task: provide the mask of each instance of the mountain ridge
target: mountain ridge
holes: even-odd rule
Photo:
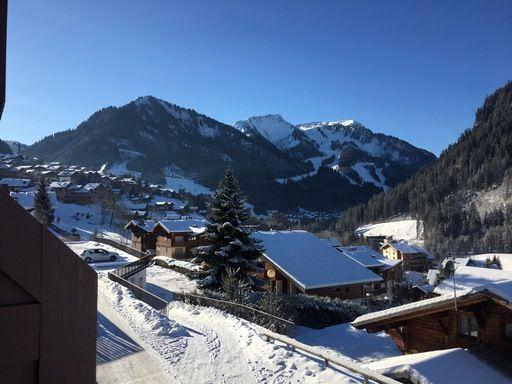
[[[303,130],[287,122],[278,114],[264,116],[280,126],[290,135],[270,137],[274,132],[261,133],[261,125],[257,127],[258,117],[251,118],[250,124],[239,122],[239,129],[211,118],[192,109],[182,107],[152,96],[142,96],[124,105],[117,107],[112,106],[100,109],[75,128],[48,136],[38,141],[24,151],[27,155],[38,156],[46,160],[54,160],[96,167],[106,163],[121,165],[130,171],[141,172],[144,178],[154,182],[164,183],[166,174],[171,169],[188,177],[192,177],[205,186],[214,189],[224,169],[229,166],[234,169],[251,202],[260,210],[275,209],[292,210],[298,207],[313,210],[339,210],[357,202],[365,201],[380,190],[408,177],[434,158],[433,154],[427,155],[418,149],[412,162],[393,161],[391,154],[386,154],[386,147],[382,147],[378,156],[365,156],[365,163],[357,165],[369,179],[374,177],[380,181],[369,182],[356,171],[343,168],[344,164],[340,164],[342,147],[334,148],[339,158],[324,164],[333,153],[326,154],[321,151],[318,144]],[[400,152],[399,160],[408,154],[399,145],[392,148]],[[352,156],[364,157],[364,152]],[[375,168],[372,162],[379,163],[379,167]],[[376,135],[368,130],[368,135]],[[379,175],[386,179],[380,180]]]

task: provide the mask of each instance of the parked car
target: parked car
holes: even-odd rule
[[[82,252],[81,257],[84,261],[88,263],[100,261],[115,261],[119,256],[119,254],[115,252],[111,252],[101,248],[95,248],[93,249],[87,249]]]

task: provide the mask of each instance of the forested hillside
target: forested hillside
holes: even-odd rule
[[[353,236],[353,231],[359,224],[383,220],[400,215],[423,219],[425,224],[425,236],[428,248],[439,255],[472,251],[503,251],[512,249],[512,201],[510,201],[512,186],[512,81],[486,98],[482,107],[477,110],[473,128],[464,132],[456,143],[450,146],[443,152],[438,160],[406,181],[389,190],[386,194],[382,193],[373,197],[368,203],[355,206],[345,211],[337,225],[337,229],[345,238]],[[484,206],[482,202],[489,193],[496,197]]]
[[[7,142],[4,141],[0,139],[0,154],[11,154],[12,152],[11,148],[10,147]]]

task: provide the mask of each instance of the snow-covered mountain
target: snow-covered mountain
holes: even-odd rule
[[[126,173],[171,187],[170,182],[177,178],[190,180],[206,190],[214,190],[225,168],[232,167],[255,209],[259,211],[268,209],[295,210],[299,207],[313,211],[338,211],[353,204],[366,201],[385,186],[389,186],[410,176],[435,157],[398,139],[376,134],[357,125],[326,123],[296,126],[287,122],[280,115],[269,115],[251,118],[235,123],[235,127],[225,124],[193,110],[181,107],[151,96],[145,96],[119,107],[107,107],[93,114],[76,128],[51,135],[24,150],[25,154],[53,161],[97,167],[107,163],[109,168],[121,174]]]
[[[268,141],[278,148],[310,164],[309,172],[286,179],[277,179],[282,183],[288,181],[297,181],[309,176],[316,175],[322,166],[327,167],[341,174],[352,184],[361,186],[366,183],[370,183],[384,190],[402,180],[401,175],[410,175],[410,166],[416,167],[426,165],[435,158],[431,153],[415,147],[406,142],[394,137],[374,133],[355,120],[347,120],[331,122],[318,122],[294,125],[286,121],[279,115],[263,115],[249,118],[235,123],[234,127],[250,137],[259,137]]]
[[[249,137],[267,140],[279,149],[285,151],[292,156],[296,158],[301,159],[319,155],[314,142],[307,137],[302,131],[292,124],[283,119],[281,115],[277,114],[270,114],[268,115],[251,117],[245,120],[241,120],[234,123],[233,126]]]

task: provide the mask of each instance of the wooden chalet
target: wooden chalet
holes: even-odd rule
[[[376,274],[382,277],[383,281],[379,282],[373,283],[373,288],[370,294],[384,294],[390,289],[391,289],[395,281],[402,275],[401,264],[401,260],[396,260],[388,259],[378,252],[368,246],[360,245],[355,246],[336,246],[335,248],[338,250],[344,255],[350,258]]]
[[[93,203],[97,200],[99,192],[104,188],[100,183],[91,183],[84,185],[77,185],[65,182],[57,182],[50,185],[61,185],[61,187],[56,187],[54,190],[56,194],[57,200],[65,203],[72,204],[89,204]]]
[[[125,227],[126,230],[130,230],[131,234],[131,247],[138,250],[142,252],[148,252],[155,253],[156,247],[156,235],[152,232],[156,222],[149,220],[131,220]]]
[[[199,246],[207,245],[208,243],[204,235],[206,231],[206,224],[204,221],[195,219],[179,219],[175,220],[162,220],[157,222],[153,230],[156,240],[156,255],[161,256],[166,256],[174,258],[183,258],[191,255],[193,249]]]
[[[351,324],[358,329],[365,329],[371,333],[385,331],[389,334],[399,349],[404,353],[414,353],[453,348],[466,348],[485,347],[512,361],[512,283],[507,283],[479,287],[457,293],[456,301],[453,294],[448,294],[361,316]]]
[[[401,260],[403,269],[405,270],[426,272],[433,263],[433,259],[431,255],[421,248],[415,245],[409,244],[403,241],[385,241],[380,250],[385,257],[392,260]]]
[[[380,290],[383,279],[379,276],[352,259],[344,256],[327,242],[306,231],[277,231],[263,232],[254,232],[253,237],[260,241],[264,249],[262,254],[264,267],[264,276],[270,288],[280,293],[292,295],[302,293],[346,299],[364,299],[367,293],[372,292],[376,283]]]

